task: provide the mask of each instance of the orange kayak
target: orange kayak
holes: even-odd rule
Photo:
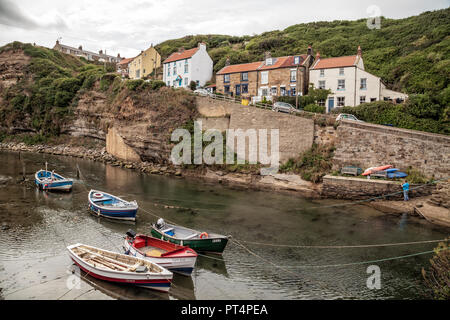
[[[386,165],[382,166],[376,167],[371,167],[367,169],[366,169],[362,175],[365,176],[369,175],[377,171],[382,171],[394,167],[391,165]]]

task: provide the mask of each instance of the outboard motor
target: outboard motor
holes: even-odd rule
[[[136,232],[134,230],[130,229],[126,232],[126,235],[134,239],[136,235]]]
[[[163,229],[165,225],[165,222],[163,218],[159,218],[157,221],[156,226],[159,229]]]

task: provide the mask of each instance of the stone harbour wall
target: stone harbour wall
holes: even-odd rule
[[[395,195],[389,196],[389,200],[399,200],[403,199],[403,193],[401,183],[397,181],[390,181],[373,179],[346,177],[327,175],[323,177],[322,193],[322,197],[326,198],[330,198],[354,200],[367,199],[395,193]],[[419,189],[417,185],[410,184],[410,188],[409,197],[415,197],[426,196],[431,194],[436,187],[433,185],[421,186]]]
[[[337,130],[337,134],[335,142],[336,149],[333,162],[335,171],[346,165],[355,165],[365,169],[369,167],[384,165],[392,165],[397,168],[404,170],[410,166],[420,171],[429,177],[433,177],[440,179],[448,177],[450,173],[450,137],[443,135],[371,124],[352,121],[342,121]]]

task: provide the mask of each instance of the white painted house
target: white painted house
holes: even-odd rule
[[[313,84],[315,88],[326,89],[331,89],[331,94],[326,98],[328,99],[321,104],[326,107],[327,112],[336,107],[345,106],[356,106],[363,103],[384,100],[399,103],[403,102],[409,96],[403,93],[394,91],[387,89],[380,78],[365,71],[363,61],[361,48],[359,46],[357,55],[349,56],[321,59],[319,53],[317,53],[315,61],[310,71],[310,76],[309,81]]]
[[[198,87],[204,86],[207,81],[211,80],[213,72],[213,62],[206,50],[206,44],[199,42],[198,47],[188,50],[184,50],[182,49],[170,55],[163,63],[163,80],[167,86],[188,88],[191,81],[195,81]]]

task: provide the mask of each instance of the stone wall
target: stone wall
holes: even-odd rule
[[[283,163],[292,157],[296,157],[312,147],[314,136],[314,122],[313,120],[282,113],[277,113],[270,110],[261,109],[251,106],[245,106],[230,102],[214,100],[209,98],[199,97],[197,100],[197,107],[200,114],[204,117],[209,118],[206,123],[203,123],[203,130],[212,129],[217,129],[222,130],[229,120],[228,129],[240,129],[244,130],[253,129],[267,129],[268,137],[269,153],[270,151],[270,129],[279,129],[279,140],[280,162]],[[213,128],[216,124],[219,128]]]
[[[327,175],[323,177],[322,197],[327,198],[347,199],[351,200],[366,199],[396,193],[398,194],[389,197],[389,199],[403,199],[401,183],[397,181],[391,181],[361,178],[334,176]],[[435,186],[431,185],[424,187],[417,188],[419,185],[410,185],[409,197],[429,196],[435,188]]]
[[[135,150],[126,144],[123,139],[120,135],[116,128],[109,128],[108,133],[106,137],[106,151],[110,154],[117,158],[127,161],[139,162],[141,161],[140,157]]]
[[[450,137],[442,135],[366,123],[350,121],[342,121],[337,129],[336,148],[334,159],[334,170],[338,169],[346,165],[356,165],[364,169],[370,167],[388,164],[400,169],[405,169],[410,166],[420,171],[429,177],[433,176],[438,179],[448,177],[450,170]]]

